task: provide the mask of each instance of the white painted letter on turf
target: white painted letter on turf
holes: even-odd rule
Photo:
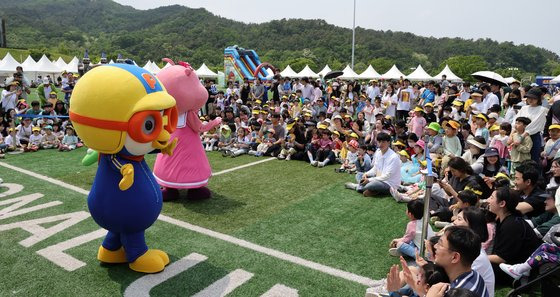
[[[85,234],[79,236],[56,244],[37,251],[37,254],[41,255],[55,264],[63,268],[68,271],[73,271],[77,269],[86,265],[86,263],[75,258],[65,253],[66,250],[70,249],[105,236],[107,233],[107,231],[103,229],[98,229],[98,230]]]
[[[22,185],[10,183],[4,183],[0,185],[0,188],[8,188],[8,190],[4,192],[0,193],[0,198],[3,197],[9,196],[10,195],[15,194],[23,190],[24,187]]]
[[[64,214],[37,219],[2,225],[0,225],[0,231],[11,230],[11,229],[20,228],[32,234],[33,235],[19,242],[23,247],[29,247],[61,231],[76,224],[90,216],[88,212],[82,211]],[[40,227],[40,224],[62,221],[63,219],[64,221],[56,225],[49,228]]]
[[[207,259],[207,257],[203,255],[195,253],[192,253],[187,256],[171,264],[163,271],[157,274],[151,274],[143,276],[132,283],[127,287],[124,293],[124,297],[150,297],[149,293],[151,289],[169,279],[190,268]]]
[[[45,195],[38,193],[23,196],[16,198],[0,201],[0,206],[5,205],[14,204],[0,210],[0,220],[12,217],[38,210],[62,204],[62,201],[54,201],[43,204],[37,205],[32,207],[16,210],[23,206],[43,197]]]

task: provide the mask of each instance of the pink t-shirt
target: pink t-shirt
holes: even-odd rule
[[[426,119],[423,117],[414,116],[413,118],[412,116],[411,122],[412,132],[416,134],[419,138],[423,136],[424,129],[427,124]]]

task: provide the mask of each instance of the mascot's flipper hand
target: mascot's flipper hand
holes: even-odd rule
[[[173,151],[175,148],[177,144],[178,139],[176,138],[174,138],[165,148],[161,149],[161,153],[171,156],[173,155]]]
[[[119,183],[119,189],[123,191],[129,189],[132,185],[134,181],[134,170],[133,165],[129,163],[130,164],[126,164],[121,167],[120,171],[123,177]]]
[[[81,162],[83,166],[89,166],[93,164],[98,161],[98,159],[99,155],[97,151],[90,149],[88,149],[86,154],[82,160]]]

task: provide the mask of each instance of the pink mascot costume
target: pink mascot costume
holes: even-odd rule
[[[169,94],[174,97],[177,103],[177,109],[179,114],[177,128],[171,135],[171,140],[178,138],[177,145],[172,156],[161,154],[157,155],[153,172],[157,181],[162,188],[163,197],[164,201],[179,199],[179,189],[188,189],[188,199],[206,199],[211,197],[211,191],[206,187],[211,174],[211,169],[200,139],[199,133],[207,131],[221,123],[221,117],[204,124],[199,120],[198,112],[208,99],[208,92],[200,82],[198,77],[193,69],[188,63],[180,62],[176,65],[168,58],[162,60],[174,65],[159,72],[157,77],[163,84]]]

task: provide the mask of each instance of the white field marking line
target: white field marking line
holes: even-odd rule
[[[227,173],[237,170],[241,169],[255,165],[267,162],[273,160],[277,159],[273,157],[266,159],[242,165],[228,169],[217,172],[212,174],[212,176],[216,176]]]
[[[295,256],[286,253],[262,246],[225,234],[208,229],[179,220],[160,214],[158,219],[165,222],[181,227],[185,229],[218,239],[270,256],[327,274],[361,284],[366,286],[373,287],[378,286],[382,284],[382,280],[373,280],[369,278],[318,263]],[[0,165],[13,170],[48,182],[83,194],[88,195],[89,191],[43,175],[2,162],[0,162]],[[275,158],[271,158],[258,162],[266,162]]]
[[[217,281],[212,284],[201,291],[191,297],[224,297],[249,280],[254,276],[254,274],[240,269],[236,269],[224,277]]]

